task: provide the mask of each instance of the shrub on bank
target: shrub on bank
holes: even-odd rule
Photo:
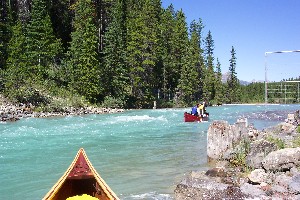
[[[245,139],[240,142],[240,143],[237,147],[233,157],[230,160],[230,164],[235,167],[240,167],[244,168],[245,171],[247,167],[246,161],[246,157],[250,150],[250,141],[246,139]]]
[[[278,148],[279,149],[284,149],[285,148],[285,144],[283,140],[279,138],[275,138],[271,136],[269,136],[265,139],[268,141],[275,144]]]
[[[101,107],[112,108],[124,108],[125,102],[121,99],[115,98],[111,96],[106,96],[104,99],[103,104],[102,102]]]
[[[77,108],[89,106],[89,102],[83,97],[65,87],[57,87],[55,84],[48,82],[39,83],[38,81],[34,82],[33,81],[29,82],[25,82],[27,83],[16,88],[5,88],[3,94],[8,100],[14,104],[18,104],[31,105],[34,111],[39,112],[60,112],[64,111],[68,107],[73,107]]]

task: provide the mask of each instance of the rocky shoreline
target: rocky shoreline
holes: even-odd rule
[[[289,200],[300,199],[300,110],[292,114],[288,114],[288,118],[283,122],[273,127],[260,131],[247,123],[247,119],[239,119],[235,124],[231,125],[224,121],[215,121],[210,125],[207,135],[207,151],[208,161],[214,166],[206,171],[193,171],[183,180],[176,186],[175,193],[175,200],[222,199],[262,199],[266,200],[277,199],[285,199]]]
[[[124,109],[103,108],[90,106],[86,107],[77,108],[73,107],[68,107],[62,108],[58,111],[52,112],[36,112],[33,105],[27,104],[13,104],[2,99],[0,102],[0,121],[5,122],[12,122],[17,121],[23,118],[31,118],[29,117],[38,118],[57,117],[61,117],[73,115],[97,114],[101,114],[114,113],[124,112]]]

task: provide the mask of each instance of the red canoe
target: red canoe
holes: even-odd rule
[[[196,116],[186,112],[184,114],[184,121],[187,122],[197,122],[208,121],[209,117],[209,114],[207,113],[202,116]]]
[[[65,173],[52,188],[46,195],[42,200],[65,200],[70,197],[77,195],[87,194],[100,200],[120,200],[116,195],[100,176],[95,169],[89,160],[85,153],[84,149],[81,148],[78,152],[75,158],[70,166]]]

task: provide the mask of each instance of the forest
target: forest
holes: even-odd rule
[[[4,0],[0,0],[0,39],[0,93],[14,102],[19,103],[30,103],[40,108],[52,111],[67,106],[74,106],[78,107],[90,104],[109,107],[128,108],[152,108],[155,100],[159,107],[180,107],[192,105],[196,102],[205,101],[211,104],[264,102],[264,83],[252,83],[246,86],[241,85],[237,77],[236,68],[237,57],[235,48],[228,49],[228,63],[223,64],[228,67],[228,75],[226,81],[222,80],[221,64],[214,54],[214,46],[213,33],[207,29],[200,17],[187,25],[185,14],[182,10],[175,10],[171,3],[166,9],[162,7],[161,0]]]

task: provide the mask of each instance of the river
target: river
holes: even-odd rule
[[[210,122],[198,123],[183,123],[183,113],[191,108],[173,109],[139,110],[133,110],[112,114],[74,116],[42,119],[38,118],[30,118],[11,123],[0,123],[0,199],[23,200],[37,200],[43,197],[63,174],[71,163],[79,149],[83,147],[93,165],[100,175],[117,195],[123,200],[145,199],[150,200],[173,200],[173,192],[177,184],[192,170],[204,170],[208,168],[206,154],[206,135],[208,127],[213,120],[226,120],[233,124],[238,118],[247,117],[249,123],[253,123],[256,128],[261,129],[274,125],[284,120],[288,114],[300,109],[299,105],[228,105],[217,107],[208,107],[207,109],[210,114]]]

